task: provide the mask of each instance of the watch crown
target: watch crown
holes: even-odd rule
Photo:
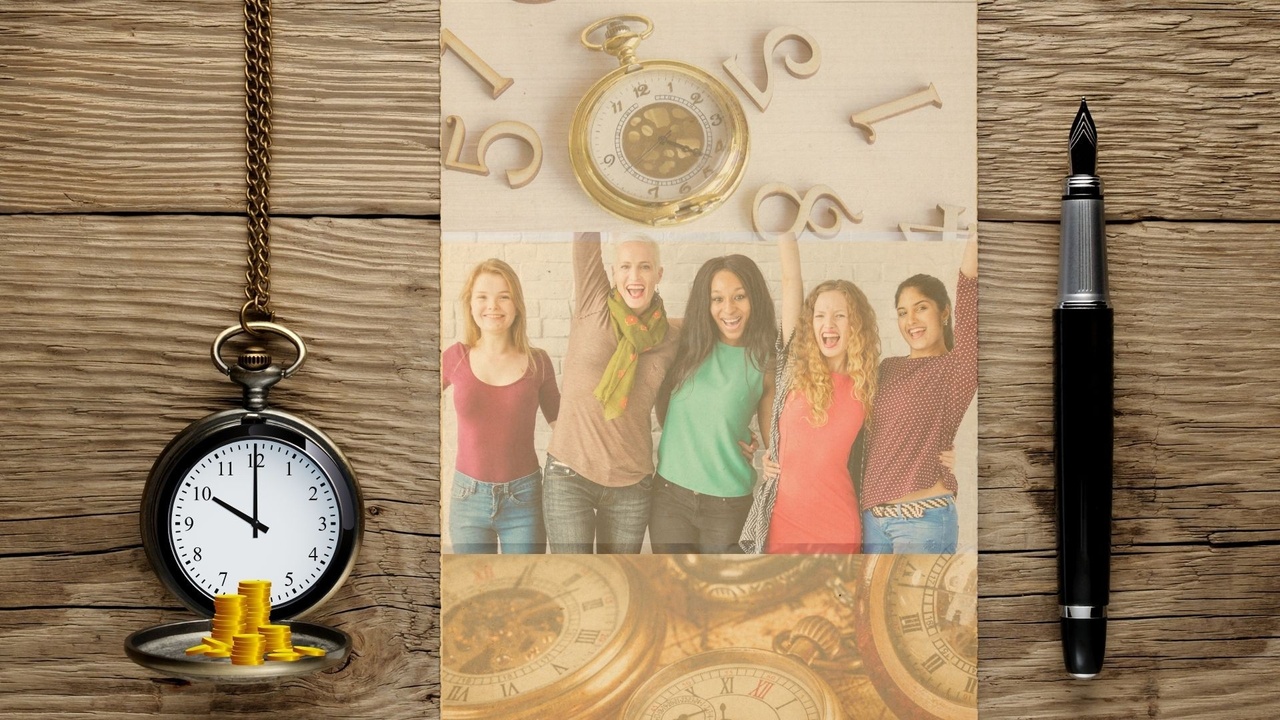
[[[829,660],[840,651],[840,632],[828,619],[818,616],[809,616],[800,620],[790,634],[790,647],[786,650],[791,654],[796,655],[807,664],[816,659]]]
[[[242,369],[253,371],[262,370],[270,366],[272,361],[271,357],[264,348],[254,346],[245,349],[243,353],[239,355],[237,363]]]

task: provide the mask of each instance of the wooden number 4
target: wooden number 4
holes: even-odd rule
[[[460,158],[466,137],[466,130],[462,117],[451,115],[445,119],[446,127],[453,129],[448,149],[443,165],[448,169],[486,176],[490,174],[485,158],[490,145],[498,140],[506,138],[522,140],[531,148],[533,156],[529,164],[522,168],[506,170],[508,185],[515,190],[531,183],[538,173],[542,164],[543,152],[541,141],[535,130],[522,122],[508,120],[499,122],[491,126],[481,134],[477,147],[475,164],[462,162]]]
[[[784,56],[784,64],[788,72],[794,77],[803,79],[813,76],[819,69],[821,62],[821,52],[816,40],[806,31],[793,27],[778,27],[769,32],[764,39],[762,50],[765,69],[765,82],[763,88],[757,87],[746,75],[739,64],[736,55],[723,63],[724,69],[763,113],[770,104],[773,96],[772,76],[773,72],[773,57],[780,45],[787,40],[796,40],[807,48],[810,56],[807,60],[800,61],[789,55]]]

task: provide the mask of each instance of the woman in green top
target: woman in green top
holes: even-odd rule
[[[663,427],[649,523],[650,540],[654,553],[739,553],[738,539],[750,508],[756,476],[753,461],[757,441],[749,426],[754,415],[764,428],[772,406],[773,382],[772,368],[776,325],[774,305],[766,281],[755,262],[741,254],[714,258],[703,264],[693,282],[675,358],[660,389],[656,406]]]

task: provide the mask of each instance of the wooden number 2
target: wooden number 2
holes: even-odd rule
[[[542,164],[543,152],[541,141],[535,130],[526,124],[516,121],[501,121],[489,127],[481,134],[477,147],[477,164],[463,163],[460,158],[467,134],[462,118],[456,115],[446,117],[446,126],[453,129],[444,163],[445,168],[485,176],[490,174],[485,158],[489,146],[495,141],[506,138],[523,140],[532,149],[533,157],[530,163],[524,168],[506,170],[507,180],[510,187],[516,189],[526,186],[536,177]]]
[[[769,32],[764,39],[762,50],[766,74],[764,88],[758,88],[746,75],[739,64],[736,55],[722,63],[725,70],[762,112],[766,110],[773,97],[772,77],[773,71],[773,57],[779,45],[788,40],[797,40],[808,49],[810,56],[808,60],[800,61],[788,55],[784,57],[784,64],[788,72],[794,77],[803,79],[810,77],[818,72],[821,62],[821,51],[815,39],[806,31],[793,27],[778,27]]]

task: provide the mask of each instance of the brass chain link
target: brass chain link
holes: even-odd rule
[[[246,203],[248,240],[248,268],[246,274],[245,302],[240,311],[240,323],[246,332],[258,335],[248,324],[254,321],[274,321],[274,312],[270,304],[270,216],[269,196],[271,128],[271,13],[270,0],[245,0],[244,12],[245,24]]]

